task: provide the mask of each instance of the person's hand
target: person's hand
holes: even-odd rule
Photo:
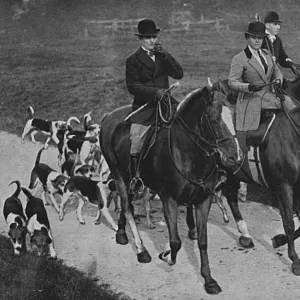
[[[280,87],[281,87],[282,83],[280,79],[276,79],[275,81],[275,83],[276,81],[275,86]]]
[[[155,98],[155,102],[159,102],[163,97],[165,93],[165,89],[158,89],[156,92]]]
[[[166,53],[165,49],[164,48],[160,43],[156,43],[154,48],[154,52],[164,57],[165,57]]]
[[[249,84],[248,86],[248,90],[251,92],[257,92],[263,89],[263,87],[264,86],[260,85]]]

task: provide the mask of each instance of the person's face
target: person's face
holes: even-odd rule
[[[277,35],[279,32],[281,28],[281,23],[275,22],[273,23],[266,23],[266,27],[268,31],[271,35]]]
[[[262,37],[254,36],[251,35],[247,38],[248,44],[252,49],[256,51],[260,49],[262,45],[263,41],[263,38]]]
[[[142,46],[146,49],[149,50],[153,50],[155,46],[155,44],[157,41],[157,35],[150,35],[148,36],[144,36],[140,37],[140,41],[141,45]]]

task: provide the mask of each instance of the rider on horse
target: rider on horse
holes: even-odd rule
[[[179,63],[165,50],[161,44],[157,43],[158,34],[160,30],[155,24],[153,20],[147,19],[143,19],[138,24],[138,33],[135,33],[138,37],[140,45],[139,49],[126,60],[126,82],[128,90],[134,97],[132,106],[133,112],[131,118],[130,141],[131,139],[130,160],[130,166],[132,179],[131,189],[130,193],[137,193],[143,185],[138,173],[138,166],[139,158],[147,132],[151,125],[155,124],[157,107],[157,102],[163,98],[169,86],[169,76],[175,79],[181,79],[183,76],[183,70]],[[171,98],[172,104],[176,105],[177,103],[175,99]]]
[[[292,68],[293,66],[292,61],[288,56],[285,50],[284,49],[283,44],[281,40],[278,36],[279,31],[280,33],[281,25],[282,21],[279,18],[279,14],[273,11],[268,11],[264,19],[264,21],[266,28],[266,37],[263,42],[262,47],[264,49],[268,49],[271,53],[274,59],[274,61],[284,68]]]
[[[245,30],[245,37],[248,44],[246,48],[232,59],[230,73],[228,83],[233,90],[239,92],[236,107],[236,130],[244,132],[253,131],[258,129],[261,121],[261,113],[268,111],[280,110],[282,107],[281,99],[275,95],[273,82],[278,87],[282,85],[283,76],[277,65],[274,61],[272,55],[269,50],[261,48],[265,35],[266,27],[264,23],[256,21],[249,23],[247,32]],[[282,94],[286,107],[290,110],[296,106],[288,96]]]

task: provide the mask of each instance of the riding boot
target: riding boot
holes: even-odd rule
[[[142,180],[139,176],[139,171],[138,167],[139,161],[139,155],[130,155],[130,165],[131,179],[132,177],[129,187],[129,192],[130,194],[134,194],[143,193],[144,189],[144,184]]]

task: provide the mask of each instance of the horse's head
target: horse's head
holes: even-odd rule
[[[206,102],[206,108],[203,116],[201,125],[204,133],[207,132],[210,136],[210,140],[217,145],[217,151],[220,156],[221,164],[226,168],[235,168],[242,160],[243,155],[237,139],[234,124],[234,108],[227,100],[227,94],[225,94],[226,89],[218,90],[207,88],[206,94],[204,98]]]
[[[205,147],[208,156],[218,151],[222,166],[229,168],[234,168],[239,164],[242,158],[242,154],[235,133],[232,111],[229,104],[226,99],[226,95],[222,92],[216,91],[212,91],[211,87],[205,87],[202,89],[198,89],[190,93],[180,104],[177,109],[178,114],[180,117],[193,132],[198,135],[199,138]]]

